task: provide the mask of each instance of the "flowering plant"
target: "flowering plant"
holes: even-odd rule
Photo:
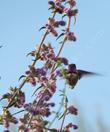
[[[92,73],[77,69],[75,64],[73,63],[71,64],[67,58],[59,56],[63,48],[65,43],[69,41],[76,41],[76,37],[74,33],[71,29],[71,22],[74,16],[74,23],[73,21],[74,25],[76,21],[76,16],[78,12],[79,11],[75,8],[76,4],[75,0],[51,0],[47,2],[51,11],[52,16],[48,18],[47,22],[44,26],[39,29],[41,30],[45,30],[40,43],[36,45],[35,50],[29,53],[27,56],[30,55],[33,59],[32,64],[29,65],[27,70],[26,70],[25,74],[20,77],[20,81],[22,78],[22,80],[21,84],[17,87],[10,87],[10,91],[5,94],[1,97],[0,101],[5,100],[3,99],[7,100],[8,104],[7,106],[3,106],[3,112],[0,116],[0,124],[4,126],[5,128],[4,132],[9,132],[10,124],[12,123],[17,124],[19,132],[69,132],[73,129],[77,129],[79,127],[71,122],[67,124],[64,123],[65,119],[68,114],[77,115],[78,113],[77,109],[74,105],[69,105],[69,101],[67,96],[66,94],[66,90],[65,88],[60,90],[61,101],[61,105],[58,111],[54,112],[52,112],[51,108],[55,106],[55,102],[52,102],[51,99],[55,94],[58,90],[57,81],[59,77],[65,81],[65,85],[71,87],[69,88],[73,89],[78,81],[83,75],[87,75],[92,74]],[[26,93],[22,91],[23,86],[27,83],[29,83],[35,88],[36,88],[32,96],[34,96],[34,100],[30,103],[26,103],[26,98],[25,100]],[[62,37],[62,39],[60,43],[61,45],[59,49],[57,55],[55,52],[53,47],[51,43],[45,44],[45,40],[48,35],[53,35],[51,36],[56,37],[56,41]],[[13,114],[10,112],[10,108],[21,108],[23,109]],[[52,128],[53,124],[56,120],[60,122],[59,128]],[[16,114],[21,113],[19,112],[24,112],[23,116],[19,118],[17,118]],[[40,67],[36,66],[36,63],[39,63],[39,61],[41,65]],[[52,116],[52,120],[50,121],[47,119],[51,116]],[[59,20],[56,19],[57,14],[59,16]],[[63,112],[60,108],[64,108]]]

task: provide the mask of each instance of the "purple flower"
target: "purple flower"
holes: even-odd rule
[[[25,131],[26,129],[26,125],[28,122],[29,118],[29,114],[24,114],[23,118],[20,118],[18,124],[19,131]]]
[[[45,93],[44,97],[42,93],[42,100],[45,101],[49,101],[49,100],[52,96],[52,95],[49,91],[45,91],[46,95]]]
[[[78,127],[78,126],[71,123],[70,122],[67,126],[66,124],[66,130],[64,131],[68,132],[66,131],[71,132],[69,130],[70,128],[77,129]]]
[[[71,114],[77,115],[78,114],[77,110],[74,106],[70,106],[69,108],[68,106],[68,112]]]
[[[36,86],[36,79],[34,77],[30,76],[27,78],[30,80],[26,81],[32,84],[32,86]]]
[[[62,4],[62,2],[66,1],[64,0],[56,0],[53,2],[54,1],[50,1],[47,3],[51,6],[50,7],[53,11],[58,13],[61,14],[63,13],[64,7]]]
[[[73,32],[71,32],[67,29],[65,33],[66,37],[66,40],[72,41],[76,41],[76,38]]]
[[[19,108],[21,108],[23,105],[25,101],[25,93],[20,90],[19,91],[16,87],[14,88],[11,87],[10,89],[10,93],[6,93],[8,94],[4,95],[4,98],[6,95],[6,97],[9,103],[11,99],[12,101],[13,101],[13,106]],[[16,95],[17,96],[12,100],[12,99],[13,96],[15,92],[17,92]],[[10,107],[10,106],[9,105],[9,107]]]
[[[78,9],[70,10],[72,9],[66,8],[65,7],[64,12],[68,17],[76,16],[77,12],[78,14]]]
[[[64,26],[66,25],[66,22],[62,20],[63,21],[56,21],[54,24],[55,27]]]
[[[68,65],[68,60],[66,58],[62,57],[63,58],[59,58],[57,59],[61,61],[61,63],[63,63],[64,65]]]
[[[50,99],[53,95],[56,89],[56,86],[55,88],[53,87],[49,88],[51,89],[46,89],[45,91],[41,91],[38,93],[38,97],[41,98],[42,101],[49,101]]]
[[[36,115],[46,116],[47,117],[51,114],[49,106],[50,107],[51,106],[52,107],[55,105],[52,103],[46,103],[41,100],[40,101],[40,102],[35,101],[32,103],[26,104],[25,103],[24,108],[28,111],[33,115],[35,116]]]
[[[54,61],[55,55],[54,51],[50,43],[47,45],[43,44],[41,47],[40,53],[39,54],[40,58],[42,61],[46,61],[47,65],[50,64]],[[36,53],[38,50],[37,48],[37,50]]]
[[[18,123],[18,119],[14,117],[11,118],[13,119],[11,119],[14,124],[17,124]]]
[[[76,6],[76,1],[74,0],[68,0],[67,4],[68,3],[72,8],[75,6]]]
[[[52,25],[46,24],[46,28],[48,32],[52,34],[53,36],[57,37],[58,35],[57,31],[55,29]]]
[[[43,86],[42,92],[41,90],[38,94],[38,98],[39,97],[43,100],[48,100],[52,97],[56,90],[56,80],[54,76],[53,77],[49,79],[49,77],[46,81],[42,82],[42,88]]]
[[[31,83],[34,87],[36,84],[36,79],[35,81],[36,74],[36,70],[33,66],[29,66],[29,70],[25,72],[28,78],[27,82]]]
[[[58,76],[61,76],[61,71],[59,70],[55,70],[52,76],[55,78]]]
[[[37,68],[37,69],[33,67],[28,67],[31,68],[27,71],[26,72],[26,73],[28,77],[27,83],[28,82],[30,82],[34,87],[36,84],[36,82],[40,82],[41,80],[40,81],[41,77],[44,78],[42,77],[46,78],[47,70],[45,67],[39,68]]]
[[[19,92],[16,96],[15,101],[16,99],[16,103],[13,105],[16,107],[21,108],[25,102],[25,96],[24,92],[20,91]]]
[[[41,68],[37,68],[36,71],[36,77],[39,76],[46,76],[46,74],[47,70],[43,67]]]
[[[28,111],[33,115],[38,115],[39,113],[40,112],[36,109],[37,105],[36,103],[35,105],[35,101],[32,105],[32,103],[26,104],[24,106],[25,110]]]
[[[10,123],[12,123],[17,124],[18,122],[17,118],[13,117],[9,111],[5,108],[3,110],[3,116],[1,116],[1,122],[5,128],[8,129],[10,127]],[[5,130],[7,131],[9,130]]]
[[[65,26],[66,24],[66,22],[64,21],[59,21],[59,25],[61,26]]]
[[[9,128],[10,124],[8,117],[3,117],[3,124],[5,128]]]
[[[53,1],[49,1],[48,4],[52,6],[56,5],[55,4]]]

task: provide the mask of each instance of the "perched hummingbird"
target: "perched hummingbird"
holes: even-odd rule
[[[92,76],[99,75],[97,73],[86,71],[78,69],[77,69],[75,64],[70,64],[69,66],[68,64],[68,69],[64,69],[63,76],[64,79],[66,79],[66,83],[71,86],[71,89],[73,89],[77,83],[78,81],[79,80],[83,77]]]

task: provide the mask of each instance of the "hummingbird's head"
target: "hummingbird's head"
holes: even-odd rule
[[[76,65],[74,64],[69,64],[68,67],[68,73],[76,73],[77,69],[76,70]]]

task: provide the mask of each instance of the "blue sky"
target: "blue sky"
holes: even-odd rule
[[[110,97],[110,64],[109,58],[110,54],[110,44],[109,46],[110,39],[109,35],[110,31],[109,27],[110,19],[108,12],[110,12],[110,1],[108,0],[102,1],[98,0],[94,0],[90,1],[86,0],[83,1],[77,0],[77,8],[79,9],[79,13],[77,17],[77,22],[75,26],[76,27],[72,27],[77,37],[77,43],[69,43],[65,44],[63,51],[62,56],[67,56],[71,62],[76,63],[78,68],[79,68],[96,72],[100,73],[104,76],[101,77],[85,78],[80,81],[76,87],[72,92],[70,91],[71,98],[71,102],[75,103],[78,102],[80,106],[83,110],[83,112],[88,119],[93,124],[98,112],[99,112],[108,126],[110,123],[110,118],[109,120],[110,112],[110,107],[109,103]],[[4,0],[0,0],[0,45],[4,46],[0,49],[0,61],[1,59],[0,68],[0,75],[2,78],[0,81],[0,94],[5,93],[10,86],[18,86],[19,82],[18,83],[18,78],[24,73],[28,66],[31,62],[31,58],[26,58],[26,54],[33,50],[35,46],[40,40],[43,32],[38,32],[38,29],[46,22],[47,18],[50,14],[47,9],[48,5],[47,6],[47,1],[35,0],[28,1],[26,0],[9,0],[11,1]],[[26,85],[24,88],[29,94],[32,88]],[[52,41],[50,36],[50,40],[48,41]]]

